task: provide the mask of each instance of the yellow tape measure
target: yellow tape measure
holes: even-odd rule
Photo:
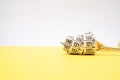
[[[72,54],[87,55],[92,55],[96,54],[96,50],[97,51],[104,48],[104,49],[108,49],[111,47],[107,47],[102,44],[95,39],[94,34],[91,33],[91,32],[87,32],[89,33],[85,33],[83,36],[83,34],[78,36],[74,39],[73,36],[68,36],[63,43],[62,41],[61,43],[63,46],[63,50],[67,52],[67,54]],[[116,49],[120,50],[120,49],[116,48]],[[111,49],[113,49],[112,47]]]

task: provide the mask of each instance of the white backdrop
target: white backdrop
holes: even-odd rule
[[[3,45],[12,46],[58,46],[62,45],[58,42],[65,40],[63,39],[68,35],[77,35],[88,31],[92,31],[96,36],[98,40],[109,46],[117,46],[118,42],[120,39],[120,0],[0,0],[0,46],[5,46]]]

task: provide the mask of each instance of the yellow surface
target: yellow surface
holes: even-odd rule
[[[97,55],[89,55],[85,56],[81,55],[66,55],[64,51],[63,52],[61,47],[0,47],[0,80],[120,80],[120,52],[118,51],[109,51],[105,50],[99,51]]]

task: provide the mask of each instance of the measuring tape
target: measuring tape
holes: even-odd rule
[[[63,50],[67,52],[67,54],[80,55],[95,55],[98,50],[105,49],[115,49],[120,50],[119,48],[115,48],[107,47],[101,43],[96,40],[94,36],[95,35],[90,32],[87,33],[83,34],[85,35],[81,34],[83,35],[79,35],[75,38],[75,40],[73,36],[67,36],[67,37],[64,42],[61,42],[61,43],[63,46]]]

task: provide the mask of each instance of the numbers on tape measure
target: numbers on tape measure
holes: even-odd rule
[[[72,52],[77,53],[78,50],[76,48],[72,48]]]
[[[75,42],[74,43],[74,47],[79,47],[80,46],[79,43]]]
[[[92,53],[93,51],[93,49],[86,49],[86,53]]]
[[[86,42],[86,45],[89,46],[93,46],[92,42]]]

